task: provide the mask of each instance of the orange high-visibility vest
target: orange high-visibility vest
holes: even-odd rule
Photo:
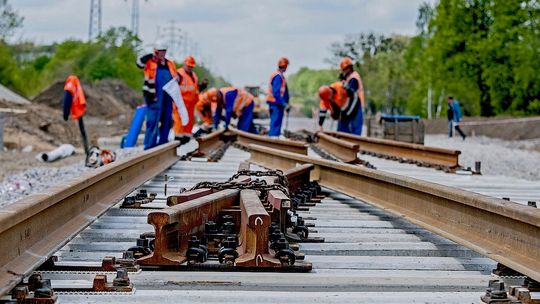
[[[213,102],[208,96],[207,92],[206,92],[199,94],[199,99],[195,107],[201,118],[201,119],[205,125],[212,125],[213,123],[213,116],[212,116],[215,111],[217,107],[217,102]]]
[[[77,76],[71,74],[67,79],[65,83],[64,90],[70,92],[72,96],[72,102],[70,110],[71,115],[74,120],[78,120],[80,118],[85,114],[86,110],[86,101],[83,89]]]
[[[186,72],[184,68],[180,68],[177,70],[181,78],[180,86],[180,90],[185,103],[190,103],[191,101],[194,105],[198,100],[199,96],[198,79],[197,75],[192,71],[191,76]]]
[[[237,117],[240,117],[242,113],[243,109],[250,105],[253,101],[255,97],[244,89],[240,90],[239,88],[237,96],[234,102],[233,111],[236,113]]]
[[[364,95],[363,84],[360,76],[358,72],[356,71],[351,72],[345,80],[347,84],[353,78],[357,80],[359,85],[358,88],[357,93],[356,91],[358,98],[359,98],[361,103],[362,109],[364,109]]]
[[[269,102],[275,102],[276,100],[273,94],[272,83],[273,78],[277,75],[281,76],[282,83],[281,81],[280,94],[282,97],[285,93],[286,87],[286,80],[282,72],[278,70],[272,73],[270,77],[269,83],[269,87],[267,96],[266,101]]]
[[[320,108],[325,114],[325,110],[329,110],[332,117],[339,117],[339,113],[334,113],[335,109],[339,108],[340,110],[345,109],[348,105],[349,100],[345,89],[342,82],[333,82],[330,86],[333,90],[334,94],[331,100],[320,100]]]
[[[152,100],[155,98],[156,90],[155,85],[155,81],[158,64],[158,62],[153,58],[146,62],[144,69],[144,78],[143,91],[145,94],[145,96],[149,96]],[[172,77],[175,78],[177,75],[176,68],[174,62],[170,61],[171,60],[166,60],[167,65]]]
[[[235,87],[227,87],[220,89],[221,94],[222,92],[223,100],[224,105],[226,102],[225,97],[228,92],[234,91],[238,91],[237,95],[234,101],[233,110],[234,113],[236,113],[237,117],[240,117],[244,108],[248,106],[253,102],[254,98],[254,96],[246,91],[247,90],[237,88]]]

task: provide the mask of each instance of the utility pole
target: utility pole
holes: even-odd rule
[[[131,17],[131,31],[133,35],[138,36],[139,30],[139,15],[140,17],[139,10],[139,0],[132,0]],[[146,3],[149,0],[145,0]]]
[[[102,31],[102,19],[101,0],[91,0],[90,3],[89,29],[89,33],[88,40],[91,41],[100,36]]]

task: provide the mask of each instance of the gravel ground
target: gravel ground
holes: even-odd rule
[[[470,167],[474,168],[475,161],[481,161],[482,171],[483,175],[491,175],[510,176],[535,181],[540,180],[540,139],[517,141],[508,141],[481,136],[473,137],[467,137],[464,142],[460,137],[449,138],[444,135],[426,135],[425,140],[425,145],[452,149],[461,151],[460,160],[460,164],[465,167]]]
[[[28,195],[39,192],[51,186],[79,175],[83,172],[94,169],[84,167],[84,158],[81,154],[63,159],[71,164],[59,167],[53,167],[49,164],[42,164],[19,173],[6,176],[0,185],[0,207],[10,204]],[[117,160],[142,152],[142,147],[131,149],[119,149],[115,151],[117,154]],[[57,165],[55,161],[52,165]],[[77,160],[73,162],[72,158]]]

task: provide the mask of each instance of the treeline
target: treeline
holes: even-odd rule
[[[442,115],[446,109],[445,96],[452,95],[459,99],[466,115],[492,116],[501,114],[518,115],[529,115],[540,114],[540,37],[540,2],[533,0],[441,0],[433,7],[427,4],[420,5],[417,23],[417,35],[412,37],[377,35],[373,33],[363,33],[346,37],[344,41],[331,44],[332,57],[328,60],[335,66],[341,57],[348,56],[354,59],[363,78],[369,110],[391,113],[420,115],[424,117]],[[295,100],[304,104],[304,108],[317,106],[315,97],[318,80],[317,75],[334,72],[326,71],[308,71],[304,69],[289,78],[292,93],[303,97]],[[313,78],[309,91],[301,90],[298,81]],[[336,73],[328,83],[338,78]]]
[[[137,55],[140,51],[136,46],[140,44],[138,38],[132,35],[126,28],[112,28],[106,32],[95,41],[87,42],[76,40],[67,40],[63,42],[51,45],[36,45],[32,43],[21,43],[9,45],[4,41],[0,39],[0,82],[27,97],[32,97],[56,81],[63,81],[71,74],[77,74],[83,81],[92,82],[104,79],[119,79],[123,81],[130,87],[136,90],[140,90],[143,82],[143,75],[141,70],[136,67],[135,63]],[[212,86],[224,86],[228,84],[223,78],[215,76],[202,65],[200,64],[194,69],[201,79],[207,78]],[[177,63],[177,67],[181,67],[181,63]]]

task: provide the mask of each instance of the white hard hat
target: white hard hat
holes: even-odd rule
[[[159,40],[155,42],[154,47],[155,50],[166,50],[168,49],[168,45],[165,41],[161,40]]]

